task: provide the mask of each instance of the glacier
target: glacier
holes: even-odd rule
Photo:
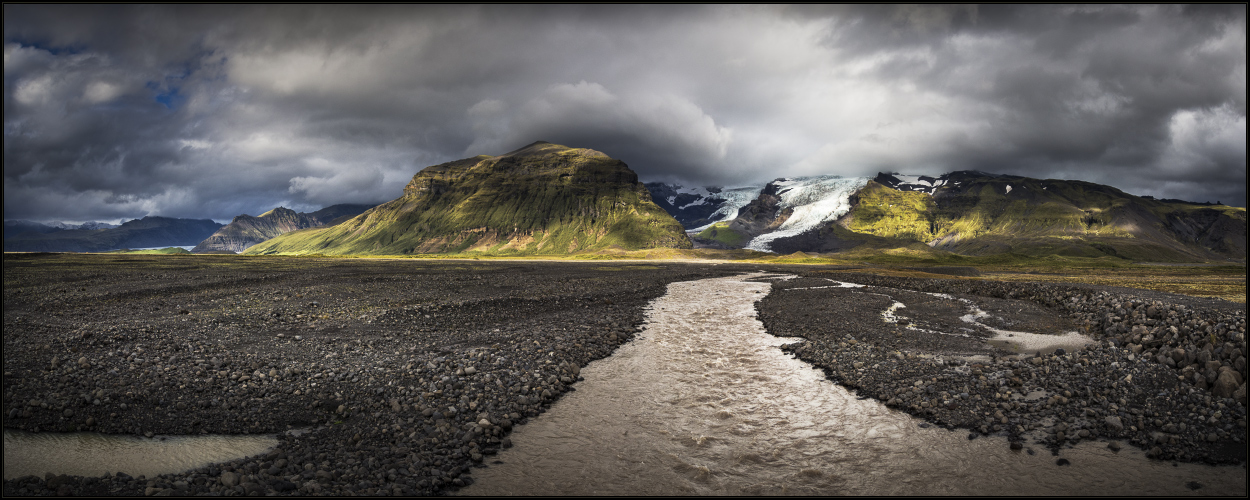
[[[718,209],[707,218],[713,222],[687,231],[696,233],[701,232],[717,223],[735,220],[740,209],[746,206],[760,196],[764,186],[748,186],[746,187],[722,188],[719,193],[709,194],[705,203],[714,199],[724,200]]]
[[[778,187],[777,193],[780,199],[779,209],[793,208],[792,215],[775,231],[760,235],[752,239],[744,248],[765,252],[772,252],[769,243],[778,238],[794,236],[818,227],[824,223],[835,220],[851,210],[850,197],[864,187],[871,178],[865,177],[844,177],[832,175],[810,177],[784,178],[772,182]]]

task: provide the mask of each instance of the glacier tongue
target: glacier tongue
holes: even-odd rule
[[[769,243],[778,238],[794,236],[815,228],[826,222],[835,220],[850,210],[850,196],[865,186],[871,178],[865,177],[816,176],[785,179],[773,182],[778,186],[779,209],[793,208],[793,213],[776,231],[757,236],[748,243],[745,248],[758,251],[772,252]]]
[[[718,222],[731,221],[737,217],[739,210],[749,204],[758,197],[763,190],[763,186],[724,188],[718,193],[708,195],[708,199],[720,199],[724,201],[720,207],[707,218],[713,222],[687,231],[697,233],[705,230]]]

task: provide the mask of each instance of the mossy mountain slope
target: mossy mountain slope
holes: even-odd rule
[[[856,233],[926,242],[932,247],[967,255],[985,255],[1010,252],[1028,255],[1056,255],[1098,257],[1107,255],[1136,260],[1165,261],[1246,258],[1246,213],[1244,208],[1189,203],[1176,200],[1159,200],[1131,195],[1109,186],[1074,180],[1046,180],[964,171],[942,176],[948,182],[929,193],[895,190],[880,182],[881,176],[858,192],[852,199],[853,209],[837,223]]]
[[[501,156],[479,156],[428,167],[415,175],[402,196],[333,227],[308,229],[288,233],[250,248],[248,254],[302,253],[399,255],[406,254],[478,252],[496,255],[552,255],[605,249],[690,248],[691,244],[677,220],[653,203],[647,190],[637,179],[637,175],[622,162],[597,151],[572,148],[540,141]]]
[[[938,251],[980,256],[1010,253],[1029,256],[1116,257],[1140,261],[1246,260],[1247,212],[1241,208],[1135,196],[1109,186],[1080,181],[1030,178],[961,170],[938,177],[880,174],[849,196],[850,211],[836,220],[796,235],[772,239],[769,245],[775,253],[863,251],[869,249],[909,247],[922,243]],[[757,198],[739,210],[735,219],[719,222],[692,236],[698,244],[715,248],[742,248],[758,236],[774,232],[799,212],[782,202],[778,180],[765,185]]]
[[[299,213],[284,207],[278,207],[258,216],[242,215],[236,216],[232,221],[198,244],[191,252],[195,253],[208,253],[241,252],[254,245],[285,233],[301,229],[328,225],[343,217],[357,215],[372,207],[372,205],[339,204],[309,213]]]

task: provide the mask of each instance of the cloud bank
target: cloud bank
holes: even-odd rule
[[[309,211],[334,203],[378,202],[397,197],[408,179],[425,166],[479,154],[500,154],[537,140],[597,149],[628,163],[644,179],[728,186],[812,174],[936,173],[964,169],[1106,183],[1135,194],[1246,205],[1246,6],[743,6],[267,6],[5,5],[4,10],[4,218],[83,221],[160,215],[225,220],[241,213],[257,214],[278,205]]]

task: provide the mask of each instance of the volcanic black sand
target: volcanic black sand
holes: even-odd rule
[[[1070,440],[1124,438],[1161,458],[1223,462],[1245,460],[1245,305],[1131,290],[957,279],[933,280],[882,277],[813,267],[679,263],[470,261],[204,256],[184,257],[6,253],[4,260],[4,427],[39,432],[84,430],[120,434],[278,433],[295,427],[313,430],[297,437],[281,434],[278,448],[266,455],[155,478],[28,477],[4,482],[4,494],[436,494],[470,482],[471,468],[508,443],[509,429],[537,415],[575,385],[581,366],[608,355],[640,329],[646,304],[673,282],[739,274],[762,269],[803,277],[778,283],[757,308],[770,333],[809,339],[788,348],[844,385],[937,424],[1059,445]],[[992,315],[981,322],[1003,329],[1051,333],[1083,328],[1098,342],[1083,351],[1027,357],[985,344],[988,331],[959,319],[973,303]],[[896,301],[906,303],[894,324],[880,314]],[[838,288],[830,279],[869,284],[867,288]]]

